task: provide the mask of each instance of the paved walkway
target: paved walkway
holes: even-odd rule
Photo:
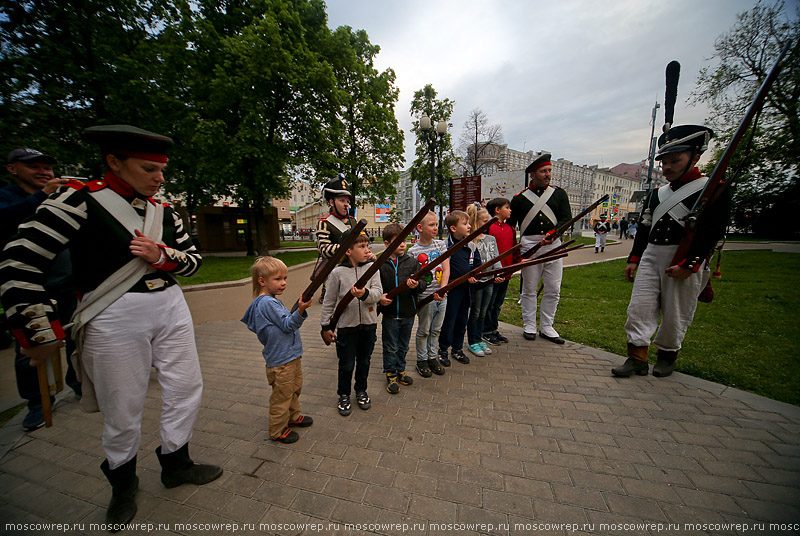
[[[798,533],[800,520],[800,408],[676,373],[669,378],[614,379],[608,369],[623,358],[570,342],[561,347],[545,341],[524,341],[519,327],[502,326],[512,342],[465,366],[454,361],[445,376],[422,379],[412,372],[416,384],[389,396],[382,375],[380,341],[375,350],[369,379],[373,408],[344,418],[336,413],[336,362],[334,350],[319,341],[316,305],[301,331],[305,345],[303,411],[316,419],[293,446],[269,442],[266,430],[269,391],[256,338],[236,319],[250,301],[246,286],[240,292],[237,316],[198,324],[196,330],[205,384],[203,405],[191,445],[194,459],[223,465],[223,478],[200,488],[188,485],[169,490],[162,487],[154,450],[158,445],[159,387],[153,376],[146,404],[140,460],[139,512],[133,522],[151,524],[122,534],[274,534],[677,534]],[[0,460],[0,531],[14,534],[41,533],[98,534],[111,491],[98,469],[102,459],[100,414],[82,414],[72,396],[61,393],[52,428],[21,435],[18,415],[0,433],[6,451]],[[217,289],[186,293],[196,318],[221,309]],[[305,267],[289,276],[298,289],[306,283]],[[64,530],[45,530],[42,525],[23,528],[22,524],[65,523]],[[793,524],[788,530],[770,530],[770,523]],[[287,302],[300,291],[287,290]]]

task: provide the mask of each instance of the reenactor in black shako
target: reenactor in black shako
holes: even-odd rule
[[[626,280],[634,282],[626,326],[628,358],[623,365],[612,369],[614,376],[628,377],[635,373],[643,376],[648,374],[648,348],[654,334],[653,344],[657,347],[657,362],[653,369],[653,375],[659,377],[669,376],[673,372],[675,361],[696,309],[698,298],[709,280],[708,258],[718,240],[722,238],[729,220],[730,210],[730,190],[726,189],[723,198],[707,207],[704,212],[703,225],[697,227],[695,236],[686,255],[677,261],[673,260],[679,244],[685,235],[684,220],[708,180],[696,166],[701,154],[706,150],[713,133],[708,127],[695,125],[684,125],[671,128],[659,137],[656,159],[661,161],[662,172],[669,184],[654,190],[646,201],[642,221],[638,228],[625,272]]]
[[[608,234],[611,229],[610,225],[605,214],[600,214],[600,220],[595,223],[593,227],[596,239],[595,246],[595,253],[603,252],[606,244]]]

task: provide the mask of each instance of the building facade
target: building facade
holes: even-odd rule
[[[597,168],[597,166],[591,166],[594,173],[594,186],[592,198],[595,200],[608,193],[610,199],[596,208],[591,215],[593,220],[598,219],[601,214],[606,214],[611,221],[618,220],[624,217],[628,219],[637,215],[637,205],[634,194],[640,190],[640,179],[616,173],[607,168]]]
[[[392,209],[394,205],[377,205],[369,203],[358,204],[355,218],[367,220],[367,225],[365,231],[368,235],[377,239],[381,236],[382,230],[385,226],[389,224],[388,211]],[[296,211],[297,230],[301,236],[305,236],[309,235],[315,231],[319,220],[325,217],[329,214],[329,207],[320,200],[300,208]]]

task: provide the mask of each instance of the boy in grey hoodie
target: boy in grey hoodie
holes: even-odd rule
[[[288,269],[282,261],[273,257],[263,256],[257,258],[251,268],[254,300],[241,320],[252,331],[257,334],[259,340],[264,346],[262,354],[266,362],[266,375],[272,390],[269,413],[269,433],[272,440],[287,443],[294,443],[300,436],[289,427],[308,427],[313,423],[313,419],[300,413],[299,397],[302,387],[301,357],[303,352],[299,329],[307,315],[306,311],[314,301],[303,302],[301,295],[296,312],[290,312],[277,297],[283,293],[286,287]]]
[[[362,233],[357,239],[354,245],[345,252],[345,260],[330,273],[327,282],[327,291],[322,305],[321,320],[323,336],[335,340],[338,361],[338,382],[337,393],[339,397],[337,408],[341,416],[348,416],[351,411],[350,397],[353,374],[355,369],[355,389],[359,409],[368,410],[372,404],[366,390],[371,356],[376,340],[377,318],[376,306],[383,293],[379,275],[375,273],[363,288],[356,288],[355,284],[372,263],[366,262],[370,252],[368,248],[369,239]],[[336,336],[331,330],[330,321],[338,303],[348,293],[352,293],[356,299],[350,302],[338,321]],[[342,237],[343,241],[350,231],[346,231]]]

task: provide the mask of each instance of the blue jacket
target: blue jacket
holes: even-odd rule
[[[475,244],[472,241],[449,257],[450,265],[450,282],[467,273],[478,266],[480,266],[483,262]],[[451,234],[446,244],[449,250],[457,241]]]
[[[250,330],[257,334],[259,340],[264,346],[262,353],[268,367],[274,367],[282,365],[302,356],[303,352],[299,328],[307,317],[307,313],[300,314],[298,310],[291,312],[277,299],[269,295],[260,295],[251,303],[241,321],[245,323]]]

